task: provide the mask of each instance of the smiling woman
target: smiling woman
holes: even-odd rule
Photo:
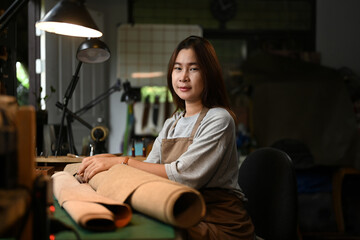
[[[132,157],[103,154],[93,156],[84,159],[79,167],[78,172],[85,181],[89,181],[99,173],[108,170],[115,165],[126,163],[126,167],[136,168],[196,189],[201,193],[205,201],[207,214],[200,222],[193,223],[184,230],[184,239],[231,239],[254,240],[254,228],[243,204],[244,196],[237,182],[238,176],[238,159],[236,146],[234,114],[230,109],[219,62],[214,49],[210,42],[200,36],[189,36],[179,43],[171,55],[168,66],[167,82],[176,107],[174,114],[166,120],[161,131],[155,140],[151,151],[144,162],[140,161]]]
[[[199,112],[202,107],[201,100],[201,96],[203,92],[204,87],[204,83],[202,77],[202,73],[197,62],[196,54],[193,49],[184,49],[180,51],[176,59],[172,73],[172,86],[175,92],[180,98],[184,100],[189,104],[197,104],[200,109],[196,108],[194,112],[192,113],[188,111],[186,112],[185,116],[191,116]]]

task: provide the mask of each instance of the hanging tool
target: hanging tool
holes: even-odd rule
[[[153,105],[153,113],[152,117],[153,123],[155,126],[156,127],[158,122],[159,112],[160,104],[159,100],[160,98],[157,94],[155,97],[155,101]]]
[[[149,113],[150,105],[150,96],[148,96],[150,95],[146,96],[145,100],[143,113],[142,118],[142,130],[147,126]]]

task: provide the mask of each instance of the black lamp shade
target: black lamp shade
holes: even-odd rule
[[[104,62],[110,58],[110,52],[106,44],[100,40],[95,38],[93,39],[89,39],[82,42],[78,48],[77,53],[77,59],[80,61],[87,63],[99,63]]]
[[[89,37],[96,38],[102,36],[102,33],[98,28],[84,5],[83,0],[62,0],[56,4],[41,20],[36,23],[36,27],[45,31],[65,35],[79,37]]]

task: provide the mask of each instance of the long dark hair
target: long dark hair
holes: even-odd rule
[[[175,92],[172,85],[172,73],[178,53],[183,49],[193,49],[196,55],[204,83],[204,89],[202,95],[202,105],[208,108],[219,107],[226,108],[235,120],[235,114],[231,110],[222,74],[222,70],[214,48],[208,40],[198,36],[189,36],[189,37],[180,42],[173,52],[168,65],[167,81],[168,87],[172,95],[176,108],[175,112],[179,110],[185,110],[185,101],[178,96]]]

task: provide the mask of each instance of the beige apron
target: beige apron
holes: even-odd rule
[[[199,190],[202,194],[206,203],[206,214],[202,221],[195,226],[187,229],[184,238],[187,239],[209,239],[213,240],[226,239],[228,240],[233,239],[249,239],[254,240],[254,228],[250,218],[247,214],[242,201],[234,194],[224,189],[211,189],[207,188]],[[183,153],[187,151],[188,147],[192,144],[194,136],[202,120],[209,109],[203,108],[195,124],[190,137],[186,138],[163,139],[161,149],[162,159],[162,163],[170,163],[178,159]],[[174,128],[177,123],[176,121],[172,128]]]

